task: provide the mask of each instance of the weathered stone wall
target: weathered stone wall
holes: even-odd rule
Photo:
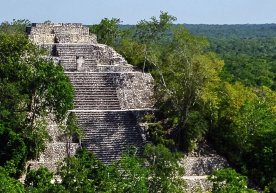
[[[82,25],[83,24],[75,23],[72,24],[70,23],[53,24],[49,23],[41,24],[37,23],[32,25],[31,29],[29,31],[29,38],[36,44],[58,43],[97,43],[96,37],[97,36],[93,34],[89,34],[89,28]]]
[[[212,184],[207,178],[208,175],[213,174],[211,173],[215,171],[227,167],[229,167],[227,160],[223,157],[217,154],[216,151],[209,146],[206,141],[201,141],[197,146],[195,150],[187,155],[185,157],[181,162],[185,170],[185,174],[184,178],[187,184],[186,191],[187,193],[202,192],[207,192],[211,190],[212,188]]]
[[[55,44],[52,48],[48,45],[42,46],[48,50],[52,49],[52,55],[56,55],[60,60],[61,65],[64,67],[65,71],[94,71],[96,66],[101,66],[105,65],[108,66],[112,66],[131,67],[123,57],[110,47],[105,45],[99,44],[83,44],[77,43],[79,44]],[[83,64],[77,70],[77,61],[78,57],[83,59]]]
[[[120,103],[122,109],[138,109],[153,108],[154,103],[153,94],[153,79],[151,75],[147,73],[135,72],[133,73],[120,73],[116,80],[117,82],[117,93]]]
[[[29,169],[36,169],[40,167],[41,166],[48,167],[51,171],[55,171],[57,168],[58,162],[62,161],[63,159],[69,155],[74,155],[76,151],[79,147],[79,143],[73,143],[71,139],[65,136],[64,133],[55,122],[56,121],[53,121],[51,116],[49,116],[48,121],[47,129],[48,133],[50,136],[51,140],[47,143],[46,148],[42,154],[41,154],[37,160],[32,160],[27,163],[28,170]]]

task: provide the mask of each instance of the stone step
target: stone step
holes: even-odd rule
[[[75,99],[98,99],[98,100],[105,99],[110,99],[117,98],[117,95],[116,94],[100,95],[93,95],[95,94],[91,95],[84,95],[83,94],[75,96]]]
[[[70,78],[72,82],[81,81],[103,81],[101,82],[105,81],[105,82],[109,81],[113,81],[114,79],[114,77],[101,77],[91,76],[92,75],[85,77],[72,77]]]
[[[75,78],[71,78],[71,82],[76,83],[80,83],[89,81],[89,82],[97,84],[95,83],[113,83],[114,78],[113,77],[109,78],[105,78],[105,79],[102,77],[88,77],[84,78],[74,77]]]
[[[130,135],[120,136],[116,137],[118,138],[109,136],[101,135],[97,135],[97,138],[90,139],[94,136],[93,135],[89,135],[91,136],[82,139],[83,144],[84,143],[88,142],[90,143],[92,142],[100,146],[104,144],[105,144],[105,147],[109,147],[108,148],[120,145],[126,145],[130,143],[135,141],[140,140],[140,138],[139,136],[133,137]],[[123,137],[131,137],[131,140],[122,140]],[[117,146],[116,148],[118,148]],[[94,134],[95,136],[95,133]]]
[[[118,110],[120,109],[120,105],[118,104],[103,104],[97,105],[91,104],[82,103],[78,104],[75,104],[75,109],[79,109],[83,108],[85,110],[108,110],[109,108],[113,110]]]
[[[130,124],[129,125],[127,124],[115,125],[117,124],[109,125],[93,125],[87,126],[87,124],[78,122],[79,124],[83,129],[83,131],[87,132],[87,134],[91,133],[100,132],[104,132],[108,131],[112,132],[110,134],[111,136],[113,132],[114,133],[132,133],[132,129],[133,130],[139,129],[137,127]],[[131,131],[129,131],[121,130],[126,127]],[[109,134],[105,134],[108,135],[109,135]]]
[[[82,143],[89,149],[94,152],[96,156],[106,163],[110,163],[111,160],[118,159],[123,151],[127,149],[129,146],[134,145],[140,148],[144,143],[143,139],[140,132],[139,126],[135,117],[130,111],[116,111],[112,112],[108,111],[109,112],[75,112],[76,114],[78,123],[85,133],[85,137],[82,139]]]
[[[87,103],[91,104],[89,103],[104,104],[102,103],[115,104],[113,103],[119,104],[119,103],[118,99],[114,97],[112,98],[84,98],[78,97],[80,98],[75,98],[74,101],[76,104]]]
[[[120,105],[118,104],[105,104],[97,105],[89,104],[82,103],[78,104],[75,104],[75,109],[81,109],[81,108],[85,110],[106,110],[110,109],[114,110],[118,110],[120,109]]]
[[[104,87],[98,87],[98,88],[96,87],[92,88],[94,87],[88,88],[90,87],[75,87],[75,89],[74,87],[75,91],[80,92],[85,92],[90,91],[95,93],[98,92],[103,92],[112,93],[116,93],[116,89],[112,88]]]
[[[100,104],[120,104],[117,98],[110,98],[106,99],[106,98],[101,99],[82,98],[77,98],[79,99],[74,99],[74,102],[77,104],[89,103],[87,104],[96,103],[97,105]]]
[[[184,162],[185,174],[188,175],[193,176],[197,176],[210,175],[213,171],[224,168],[228,166],[226,159],[220,156],[204,157],[203,156],[197,157],[187,156],[183,162]]]
[[[116,90],[106,89],[91,89],[83,90],[79,88],[75,90],[75,95],[74,99],[80,99],[89,98],[93,100],[98,99],[96,100],[115,99],[119,100],[118,99]]]
[[[184,178],[186,183],[185,192],[188,193],[203,192],[207,192],[211,191],[212,187],[212,183],[208,180],[207,181],[207,176],[189,177],[191,176]]]
[[[104,90],[108,91],[112,91],[116,92],[116,88],[112,87],[108,85],[97,86],[89,85],[77,85],[76,87],[75,85],[75,90],[81,90],[79,91],[84,90],[100,91]]]
[[[79,121],[92,123],[94,122],[98,123],[96,122],[104,122],[102,121],[107,122],[102,124],[110,124],[108,123],[114,124],[114,121],[116,121],[116,124],[127,123],[131,123],[134,121],[130,120],[126,119],[128,118],[122,119],[110,117],[95,117],[81,116],[77,116]]]
[[[114,75],[119,75],[122,73],[118,72],[111,73],[107,72],[98,73],[84,72],[65,72],[66,75],[70,77],[114,77]],[[135,72],[130,72],[133,73]]]
[[[84,92],[80,93],[81,92],[75,93],[75,97],[73,98],[78,99],[90,98],[93,99],[108,99],[117,98],[117,94],[113,93],[106,93],[100,92],[102,93],[97,93],[89,92],[89,91],[85,93]],[[85,95],[87,94],[92,94],[90,95]]]
[[[98,84],[114,84],[114,80],[116,79],[110,78],[106,78],[105,80],[101,77],[88,77],[86,78],[70,78],[70,81],[74,84],[86,83],[95,84],[95,85]]]
[[[74,99],[74,103],[75,105],[86,104],[98,106],[99,105],[112,105],[117,104],[115,105],[119,104],[118,105],[120,104],[117,98],[112,99],[114,100],[110,99],[85,99],[86,100],[82,99],[80,100]]]
[[[82,126],[84,132],[85,131],[87,134],[92,133],[96,133],[96,132],[100,133],[105,133],[106,137],[107,136],[112,135],[115,133],[122,134],[126,134],[133,133],[134,135],[136,134],[132,132],[138,129],[137,126],[129,125],[117,125],[119,126],[113,125],[107,125],[95,126],[97,125],[90,126],[88,129],[88,126],[84,126],[83,124],[79,124]],[[106,133],[104,132],[110,131],[110,133]],[[128,130],[125,130],[126,127],[128,127]]]
[[[140,137],[140,135],[136,135],[136,136],[132,134],[134,133],[132,132],[127,133],[122,131],[120,132],[116,132],[115,134],[111,135],[112,134],[108,135],[106,134],[107,130],[100,129],[100,131],[98,130],[93,131],[95,132],[89,132],[85,130],[83,131],[87,134],[85,135],[87,136],[82,139],[83,141],[87,140],[91,140],[91,137],[93,137],[93,135],[97,134],[97,137],[100,138],[108,138],[108,140],[106,140],[106,143],[108,143],[108,141],[112,141],[114,144],[114,141],[118,140],[118,142],[123,143],[121,139],[119,139],[123,136],[128,136],[133,135],[132,137],[132,139],[139,139]],[[102,141],[99,139],[94,139],[96,140],[92,140],[95,141]],[[117,134],[116,135],[116,136],[113,135]]]

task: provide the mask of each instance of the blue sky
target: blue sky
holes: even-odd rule
[[[148,19],[152,16],[158,16],[161,10],[163,11],[167,11],[172,15],[178,18],[177,23],[202,24],[244,24],[249,23],[253,24],[268,23],[276,23],[276,0],[1,0],[0,7],[0,22],[5,21],[12,21],[12,19],[28,19],[32,22],[42,22],[48,20],[55,22],[77,22],[87,24],[91,24],[98,23],[101,19],[105,17],[109,18],[113,17],[120,18],[123,22],[123,24],[134,24],[143,19]]]

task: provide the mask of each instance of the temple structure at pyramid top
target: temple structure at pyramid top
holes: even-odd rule
[[[63,43],[97,43],[96,36],[95,34],[89,34],[89,28],[79,23],[62,23],[58,24],[46,23],[34,23],[29,29],[28,27],[29,37],[34,43],[39,44]]]

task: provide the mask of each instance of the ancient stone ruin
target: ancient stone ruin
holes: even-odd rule
[[[207,192],[211,191],[212,187],[212,183],[207,179],[208,175],[213,174],[211,173],[215,171],[222,168],[229,167],[229,165],[226,159],[217,154],[216,151],[209,146],[206,141],[201,141],[201,142],[197,144],[197,146],[194,151],[190,152],[189,154],[185,155],[184,159],[181,160],[181,164],[182,164],[185,170],[185,174],[184,178],[187,184],[185,192],[189,193],[200,192]]]
[[[97,43],[95,34],[89,34],[89,28],[79,24],[33,24],[28,30],[29,37],[31,41],[48,51],[48,56],[52,58],[56,63],[62,66],[73,85],[75,89],[74,108],[70,112],[75,113],[79,126],[84,130],[84,138],[79,142],[90,150],[94,152],[98,159],[108,163],[119,158],[122,152],[131,146],[140,147],[146,142],[143,125],[139,123],[139,119],[146,113],[152,111],[153,103],[153,80],[152,75],[135,70],[125,59],[109,46]],[[213,170],[225,167],[227,163],[225,159],[219,156],[207,146],[203,144],[195,151],[186,156],[182,163],[186,171],[186,176],[182,177],[187,181],[187,192],[194,192],[210,190],[211,184],[207,181],[207,177]],[[60,161],[69,154],[74,154],[80,143],[63,136],[62,132],[49,116],[49,123],[48,130],[52,138],[45,151],[38,160],[29,162],[29,168],[36,168],[42,165],[46,166],[50,169],[55,170],[57,161]]]
[[[70,111],[76,114],[78,124],[84,130],[84,136],[80,143],[95,153],[96,157],[106,163],[108,163],[119,158],[122,152],[131,146],[139,147],[143,146],[145,142],[145,138],[143,134],[143,129],[139,124],[139,118],[153,107],[152,94],[153,96],[153,80],[152,75],[135,70],[125,59],[109,46],[97,43],[95,34],[89,34],[89,28],[79,24],[38,24],[33,24],[28,30],[29,38],[31,41],[48,51],[50,57],[57,63],[63,66],[64,69],[75,89],[74,108]],[[49,131],[53,139],[44,153],[40,157],[38,161],[30,162],[32,168],[42,165],[55,169],[55,162],[60,161],[68,154],[73,154],[80,144],[69,141],[61,137],[61,133],[58,129],[56,124],[52,122],[49,127]]]

